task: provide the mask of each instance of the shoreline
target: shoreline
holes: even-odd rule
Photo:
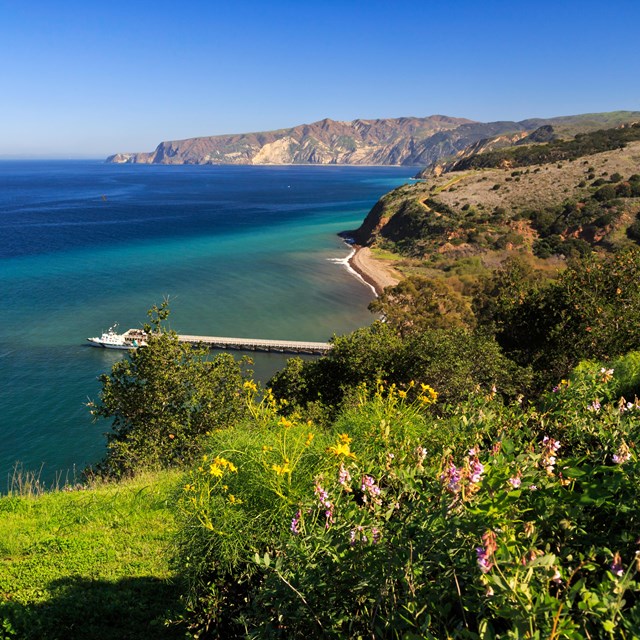
[[[402,275],[385,261],[378,259],[373,256],[370,248],[356,245],[352,245],[353,252],[347,260],[348,266],[368,285],[373,289],[376,297],[380,295],[384,288],[398,284],[403,279]]]

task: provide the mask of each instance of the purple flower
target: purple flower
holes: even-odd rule
[[[514,489],[520,488],[521,484],[521,480],[520,476],[516,476],[509,478],[509,480],[508,481]]]
[[[624,574],[624,570],[621,559],[620,555],[617,551],[614,555],[612,563],[610,567],[611,572],[618,577],[620,577]]]
[[[302,511],[298,510],[292,520],[290,528],[291,532],[295,535],[299,534],[300,532],[300,526],[301,512]]]
[[[339,471],[338,482],[343,486],[351,482],[351,477],[349,471],[345,468],[344,463],[341,463]]]
[[[373,503],[378,504],[383,503],[379,497],[381,491],[379,487],[375,482],[374,478],[370,476],[364,475],[362,480],[361,489],[365,494],[364,499],[365,503],[367,500],[367,493],[371,498]]]
[[[484,472],[484,466],[475,458],[471,463],[471,470],[470,481],[475,484],[480,482],[482,475]]]
[[[458,493],[460,490],[460,481],[461,477],[460,470],[456,467],[454,463],[451,463],[447,469],[441,474],[440,478],[446,485],[447,490],[453,493]]]
[[[324,507],[328,509],[332,509],[332,504],[329,498],[328,493],[317,481],[314,487],[314,492],[317,497],[319,501],[319,506]]]
[[[476,547],[477,561],[480,569],[482,573],[486,573],[490,571],[493,565],[491,561],[489,556],[484,548],[484,547]]]
[[[381,533],[379,529],[375,527],[373,527],[371,532],[372,534],[372,542],[375,544],[379,543],[379,542],[381,538]]]

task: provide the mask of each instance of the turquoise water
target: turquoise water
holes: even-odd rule
[[[373,292],[333,259],[347,257],[349,250],[335,234],[358,226],[376,200],[386,191],[407,181],[416,168],[400,167],[184,167],[113,165],[88,161],[0,162],[0,282],[4,297],[0,335],[0,492],[17,461],[47,480],[79,470],[101,457],[109,422],[92,423],[85,403],[99,393],[97,378],[123,354],[85,346],[86,337],[98,335],[116,321],[122,330],[142,325],[148,308],[170,296],[172,329],[187,334],[321,341],[372,322],[367,307]],[[255,375],[263,380],[285,362],[281,355],[256,354]]]

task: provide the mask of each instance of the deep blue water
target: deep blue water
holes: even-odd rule
[[[117,321],[123,330],[146,321],[146,310],[167,296],[171,299],[170,325],[180,333],[321,341],[372,322],[367,307],[373,292],[332,259],[344,258],[349,250],[335,234],[358,226],[376,200],[388,190],[407,181],[416,169],[404,167],[273,167],[108,165],[98,161],[0,161],[0,284],[3,295],[0,329],[0,492],[5,490],[15,462],[49,480],[100,459],[109,422],[92,423],[85,403],[99,393],[97,378],[123,354],[85,346],[86,337],[97,335]],[[255,367],[257,377],[265,378],[285,362],[281,355],[257,355]]]

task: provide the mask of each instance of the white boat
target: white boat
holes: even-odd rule
[[[130,329],[123,334],[117,333],[117,324],[111,327],[99,337],[87,338],[91,346],[101,347],[111,349],[116,349],[125,350],[134,349],[142,346],[146,346],[146,342],[147,336],[145,332],[139,329]]]

